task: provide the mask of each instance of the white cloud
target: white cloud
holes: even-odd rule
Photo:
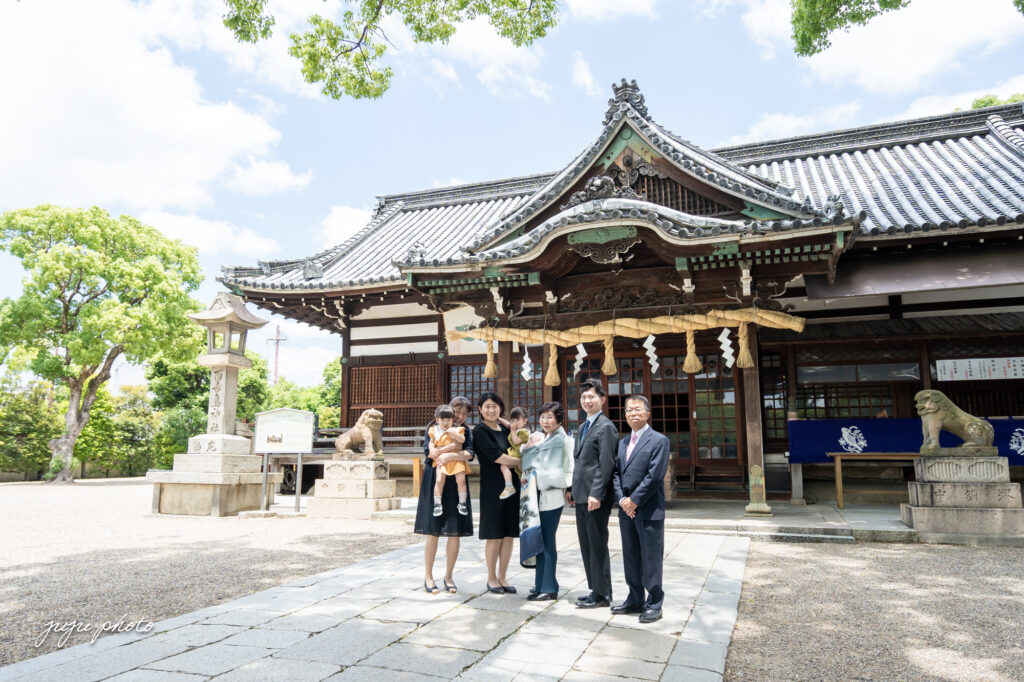
[[[150,29],[159,38],[170,40],[185,50],[210,50],[222,56],[233,70],[251,77],[259,82],[299,96],[317,98],[321,96],[317,86],[305,82],[299,61],[288,54],[291,33],[304,30],[308,25],[308,17],[314,14],[337,18],[342,4],[336,0],[271,0],[266,10],[275,17],[276,23],[271,37],[253,44],[239,43],[221,21],[225,8],[222,0],[153,0],[144,8],[151,18]]]
[[[193,70],[179,64],[158,37],[179,27],[174,22],[158,23],[161,0],[149,5],[117,0],[92,3],[56,0],[48,3],[0,3],[0,62],[19,66],[0,70],[0,91],[17,98],[18,106],[0,106],[0,129],[8,132],[3,150],[4,160],[0,174],[0,206],[17,207],[43,202],[77,205],[119,205],[131,210],[192,210],[211,203],[211,187],[247,158],[268,161],[282,134],[263,117],[232,102],[208,102]],[[46,36],[46,50],[39,49],[40,36]]]
[[[247,166],[234,165],[234,175],[227,181],[226,186],[231,189],[252,196],[260,196],[303,188],[309,184],[313,176],[312,169],[300,175],[295,175],[287,163],[283,161],[271,161],[255,159],[250,159]]]
[[[451,82],[461,89],[461,81],[453,65],[449,62],[440,60],[436,58],[431,58],[431,68],[432,72],[443,80]]]
[[[465,179],[453,176],[446,180],[441,180],[436,177],[432,179],[431,188],[443,188],[466,184],[467,182]]]
[[[479,18],[460,24],[448,44],[428,44],[416,43],[406,27],[396,17],[388,16],[382,23],[382,28],[394,46],[388,52],[401,68],[412,70],[421,68],[425,64],[431,68],[430,77],[439,89],[446,80],[460,85],[459,68],[469,68],[491,94],[506,97],[532,96],[548,101],[551,97],[551,86],[540,77],[542,62],[545,55],[544,49],[538,44],[518,48],[507,39],[499,36],[485,18]]]
[[[963,68],[962,60],[976,54],[992,52],[1024,36],[1024,17],[1007,0],[978,0],[968,3],[957,0],[916,0],[906,8],[877,17],[868,24],[834,34],[828,50],[807,60],[807,67],[814,78],[829,83],[855,83],[873,94],[898,94],[919,91],[940,74]]]
[[[600,95],[601,89],[596,83],[588,63],[581,51],[577,50],[572,55],[571,71],[573,85],[584,91],[587,95],[592,97]]]
[[[321,223],[318,236],[322,248],[329,248],[340,244],[357,232],[369,222],[372,214],[368,210],[346,206],[332,206],[330,212]]]
[[[275,240],[262,236],[248,228],[240,228],[225,221],[206,219],[196,215],[180,215],[162,212],[144,212],[140,217],[141,221],[158,229],[167,236],[198,248],[201,256],[212,256],[226,254],[235,254],[251,261],[260,258],[267,258],[280,254],[281,248]]]
[[[650,18],[656,17],[655,8],[657,0],[565,0],[565,5],[570,17],[583,21],[596,22],[602,22],[613,21],[628,16],[640,16]]]
[[[1024,74],[1020,74],[988,87],[948,94],[931,95],[915,99],[904,112],[894,117],[886,117],[886,121],[917,118],[953,112],[956,108],[967,110],[973,101],[979,97],[989,94],[993,94],[1002,99],[1016,93],[1024,93]]]
[[[749,37],[762,49],[761,56],[762,60],[769,61],[776,57],[776,46],[788,44],[791,38],[792,30],[790,19],[791,8],[789,0],[752,0],[747,3],[747,8],[741,17],[741,21]]]
[[[859,111],[861,104],[855,101],[818,109],[809,113],[799,114],[771,113],[762,115],[745,133],[731,137],[722,144],[733,145],[754,141],[764,141],[813,133],[850,125]]]

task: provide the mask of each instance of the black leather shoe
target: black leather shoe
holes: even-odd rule
[[[662,618],[662,609],[654,609],[648,608],[643,610],[643,611],[639,617],[639,622],[643,624],[652,623]]]
[[[502,590],[503,589],[505,593],[512,594],[516,594],[518,589],[513,586],[502,586]]]
[[[576,605],[577,608],[606,608],[610,606],[610,599],[606,597],[598,595],[595,595],[587,601],[578,601]]]
[[[641,606],[637,606],[626,603],[622,603],[611,607],[610,610],[613,615],[635,615],[643,613],[645,609]]]
[[[593,601],[593,594],[587,594],[577,597],[575,604],[585,603]]]
[[[498,594],[505,594],[505,589],[501,586],[491,586],[490,584],[486,584],[488,592]]]
[[[527,598],[528,601],[544,601],[553,600],[557,599],[557,593],[532,593]]]
[[[529,594],[535,594],[537,593],[537,589],[535,587],[531,587],[529,591]]]

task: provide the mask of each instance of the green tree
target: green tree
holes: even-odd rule
[[[152,395],[152,406],[160,411],[157,439],[160,451],[155,460],[156,464],[165,468],[171,466],[173,454],[186,452],[188,438],[206,432],[210,371],[197,363],[198,355],[205,350],[206,340],[202,328],[195,326],[198,334],[188,355],[190,359],[175,361],[159,356],[149,363],[146,370],[146,376]],[[253,363],[252,367],[239,371],[237,414],[239,419],[252,422],[256,413],[264,409],[269,397],[269,387],[267,365],[264,357],[247,350],[246,355]]]
[[[9,373],[0,378],[0,470],[21,472],[34,479],[38,473],[46,471],[51,454],[48,442],[60,434],[60,414],[53,401],[53,386],[47,382],[33,381],[22,383],[16,375]]]
[[[351,0],[339,23],[317,14],[309,16],[307,31],[290,34],[289,54],[301,61],[306,82],[320,84],[322,93],[337,100],[346,95],[355,98],[379,98],[389,87],[393,69],[379,64],[387,49],[388,39],[380,27],[384,18],[393,15],[400,19],[418,43],[447,43],[455,33],[458,24],[484,16],[499,34],[518,46],[527,45],[544,36],[556,21],[557,0],[362,0]],[[266,11],[267,0],[225,0],[227,11],[222,20],[239,41],[253,43],[271,36],[276,19]]]
[[[122,386],[120,395],[115,398],[113,420],[116,433],[116,446],[112,452],[111,464],[121,474],[127,476],[137,476],[143,474],[158,458],[159,450],[156,438],[158,417],[151,404],[147,387],[143,386]]]
[[[324,428],[337,428],[340,424],[340,413],[342,378],[342,364],[339,356],[325,366],[323,372],[323,382],[318,388],[319,392],[317,412],[319,427]]]
[[[879,15],[906,7],[911,0],[792,0],[792,26],[796,54],[800,56],[811,56],[826,50],[831,44],[830,35],[839,29],[845,31],[856,25],[863,25]],[[1024,13],[1024,0],[1011,0],[1020,13]],[[965,11],[970,11],[969,3],[965,3]]]
[[[1001,101],[996,95],[991,94],[987,94],[974,100],[971,105],[970,109],[979,109],[992,106],[1002,105],[1020,102],[1024,102],[1024,93],[1016,93]]]
[[[320,387],[302,387],[282,377],[278,382],[270,387],[269,396],[266,409],[274,409],[284,407],[308,411],[317,412],[319,404]]]
[[[202,279],[195,249],[165,237],[158,231],[127,215],[116,219],[100,208],[73,209],[42,205],[35,208],[8,212],[0,215],[0,247],[17,257],[26,271],[20,298],[0,300],[0,349],[20,349],[30,357],[29,369],[44,379],[63,384],[69,390],[63,433],[51,442],[52,466],[58,481],[72,481],[71,462],[76,440],[87,424],[99,389],[110,377],[114,362],[122,356],[137,365],[160,353],[175,359],[188,349],[190,323],[184,315],[202,308],[189,294],[197,288]]]
[[[90,418],[74,443],[74,458],[76,462],[103,469],[105,476],[109,476],[116,460],[115,451],[118,447],[115,420],[115,412],[114,399],[104,385],[97,390],[90,412]],[[52,468],[50,473],[55,473]]]

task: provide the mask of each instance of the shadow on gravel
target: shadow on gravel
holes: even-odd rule
[[[0,622],[4,623],[0,639],[0,666],[57,650],[57,637],[51,634],[38,649],[33,643],[46,629],[47,621],[92,623],[97,626],[106,621],[116,622],[123,614],[128,621],[146,620],[155,622],[254,593],[289,581],[351,564],[409,544],[419,538],[361,533],[309,538],[301,551],[232,546],[224,542],[177,543],[162,549],[133,549],[93,551],[64,557],[54,562],[21,564],[0,569]],[[90,641],[92,633],[76,633],[65,646]]]
[[[730,647],[725,678],[733,680],[988,680],[996,682],[1020,680],[1024,650],[1024,585],[1019,577],[1024,555],[1021,548],[991,548],[920,545],[859,544],[855,546],[803,545],[756,543],[751,546],[739,608],[739,617]]]

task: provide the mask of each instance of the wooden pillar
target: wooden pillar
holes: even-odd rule
[[[766,500],[762,430],[761,405],[762,399],[759,378],[759,358],[756,327],[751,325],[749,337],[750,350],[754,360],[754,367],[742,369],[744,414],[746,426],[746,439],[749,485],[749,502],[745,509],[745,516],[773,516],[772,511]]]
[[[512,387],[514,366],[513,357],[512,342],[503,341],[498,343],[498,356],[497,361],[498,375],[496,385],[496,392],[506,405],[506,411],[512,408]]]

